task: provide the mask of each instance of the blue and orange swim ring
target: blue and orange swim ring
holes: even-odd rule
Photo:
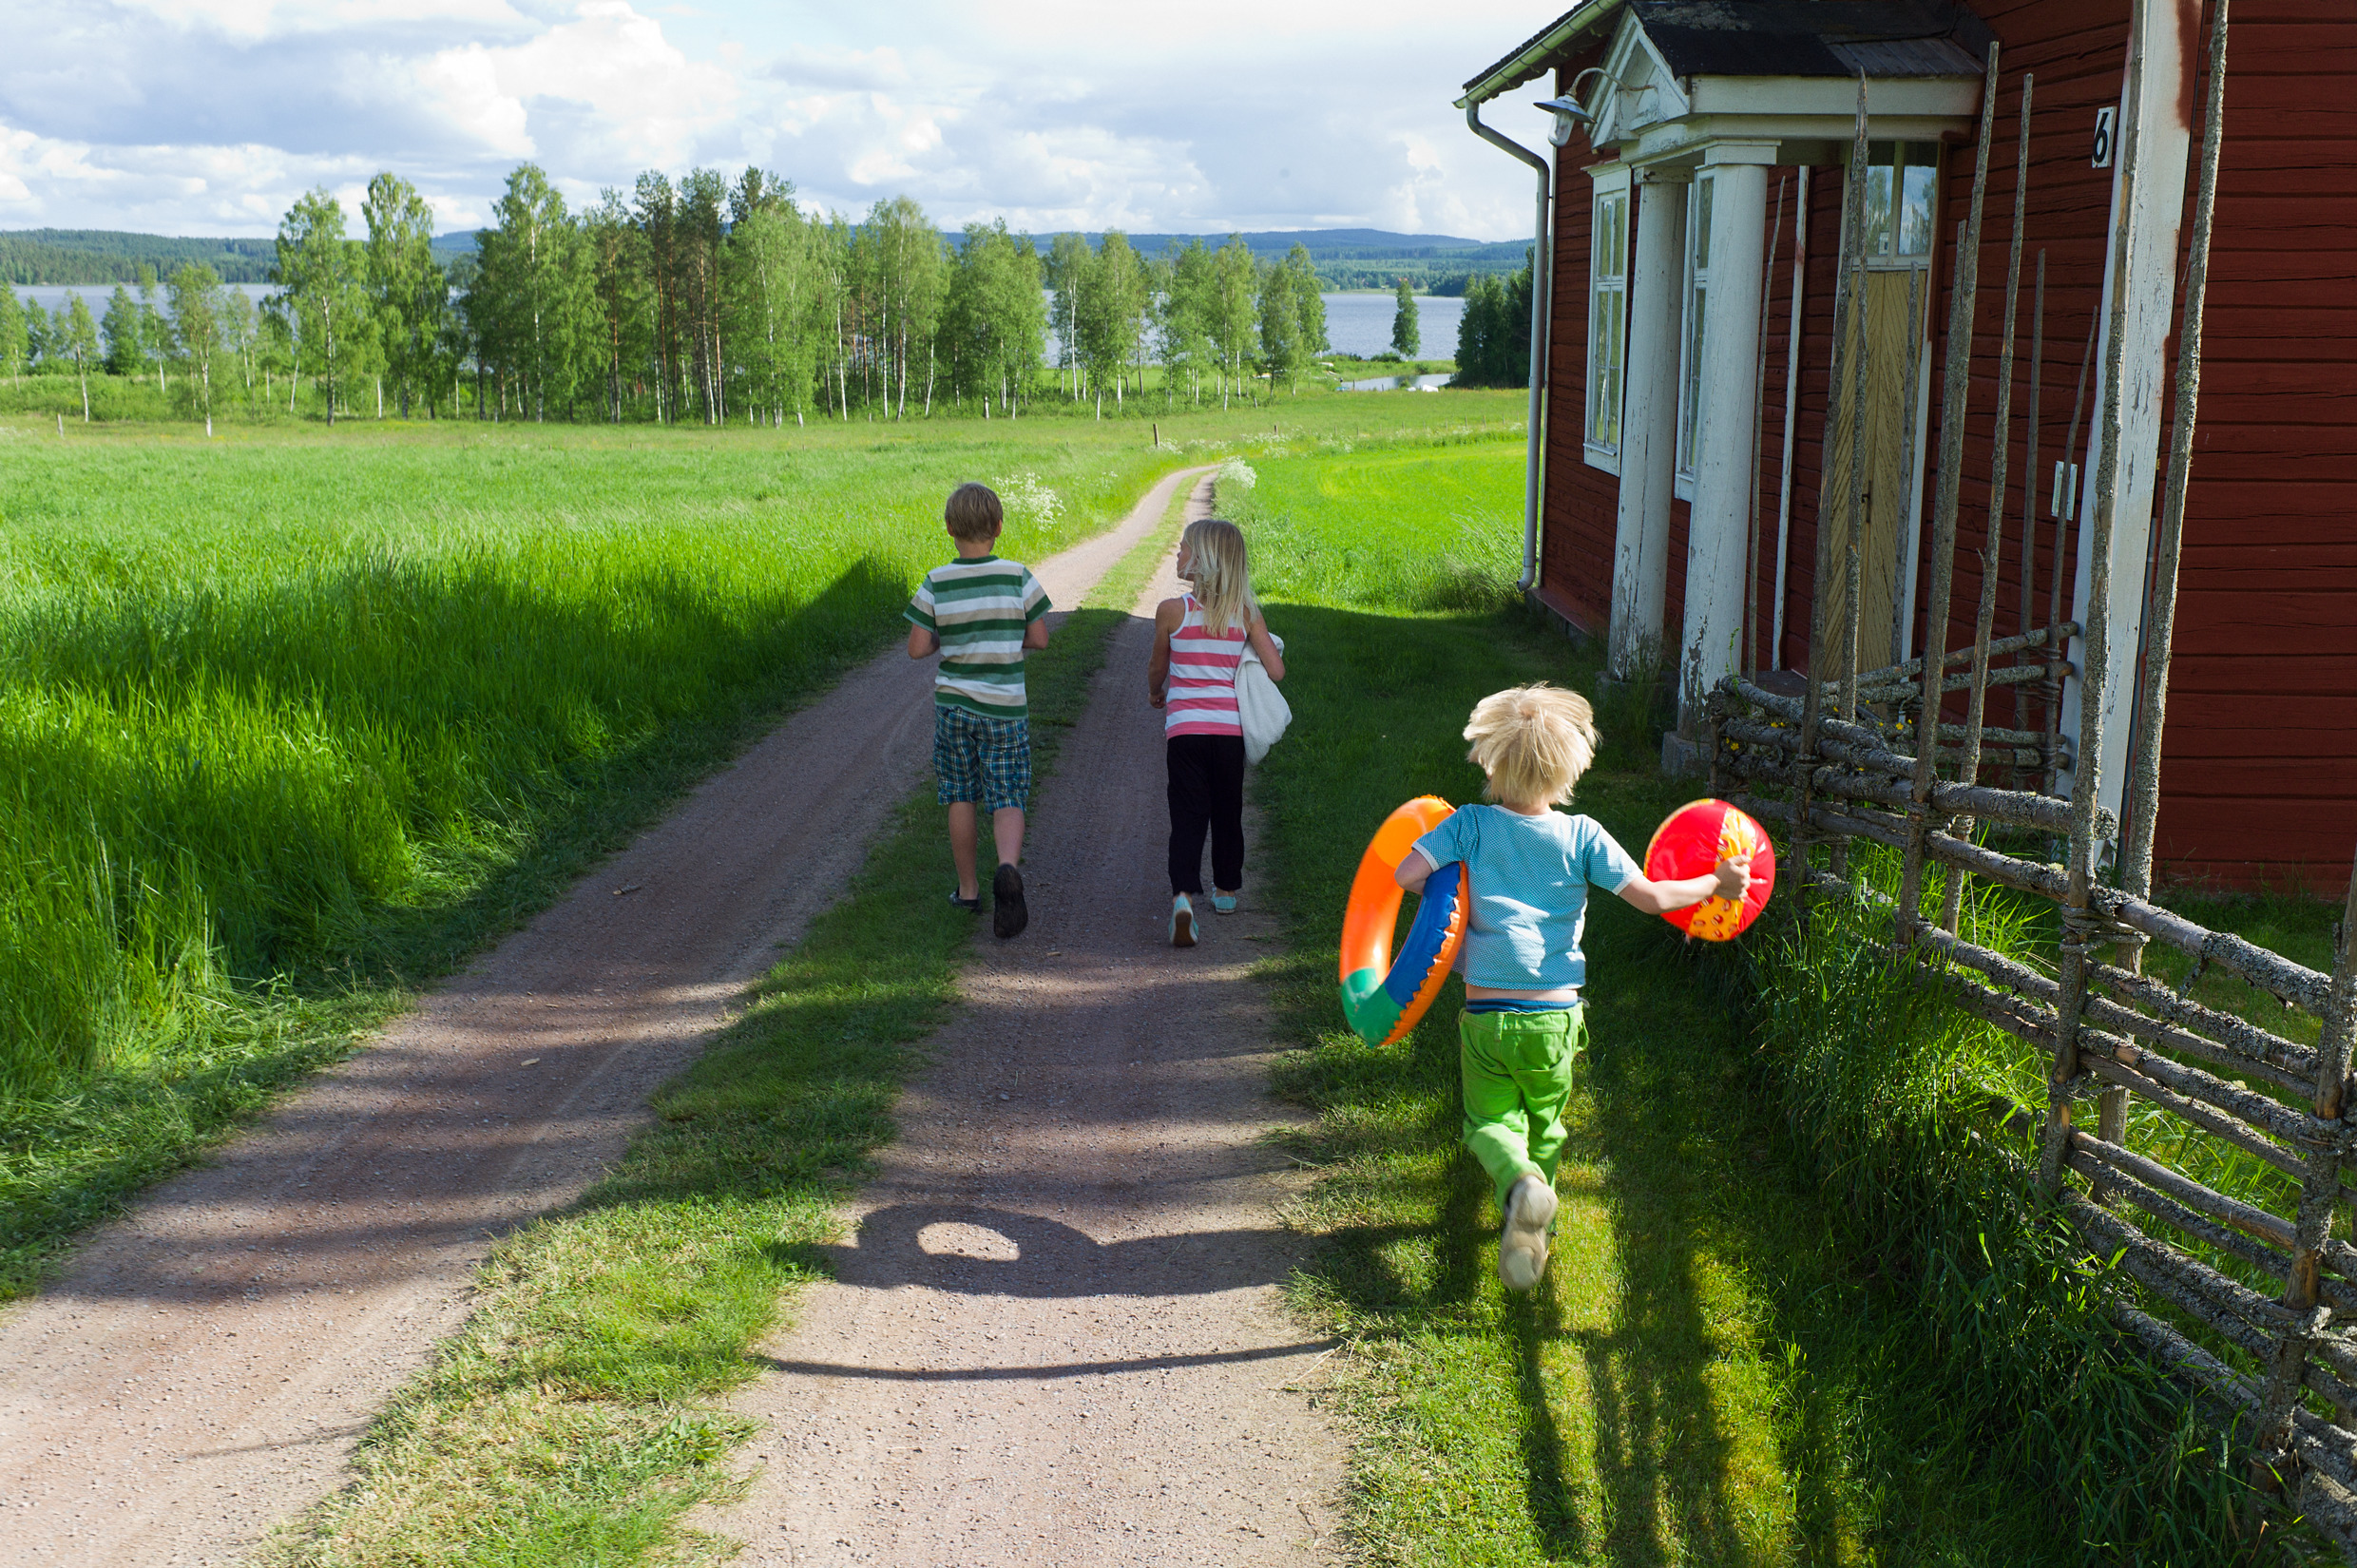
[[[1345,1016],[1353,1031],[1370,1045],[1388,1045],[1408,1035],[1429,1006],[1451,971],[1465,933],[1469,908],[1464,867],[1456,861],[1438,869],[1428,881],[1406,940],[1395,956],[1391,949],[1403,891],[1394,878],[1398,868],[1417,840],[1451,814],[1453,808],[1436,796],[1423,796],[1407,803],[1389,815],[1365,851],[1351,889],[1340,946],[1340,990]]]

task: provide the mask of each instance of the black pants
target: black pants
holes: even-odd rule
[[[1215,889],[1232,891],[1240,889],[1244,852],[1242,815],[1245,748],[1241,736],[1188,735],[1166,739],[1167,793],[1170,813],[1169,872],[1173,892],[1200,895],[1203,891],[1200,870],[1206,830],[1211,837]]]

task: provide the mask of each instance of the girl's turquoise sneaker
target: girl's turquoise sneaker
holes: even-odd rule
[[[1238,902],[1237,895],[1215,891],[1213,902],[1216,912],[1223,915],[1236,913]]]
[[[1171,946],[1189,949],[1197,944],[1196,918],[1189,896],[1183,892],[1174,896],[1169,930]]]

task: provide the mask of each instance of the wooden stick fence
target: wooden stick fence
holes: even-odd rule
[[[2192,455],[2204,269],[2219,148],[2228,0],[2214,0],[2203,135],[2151,640],[2137,728],[2122,885],[2098,879],[2098,849],[2119,838],[2122,825],[2098,807],[2110,609],[2107,574],[2118,483],[2123,305],[2106,325],[2086,625],[2063,623],[2060,612],[2069,497],[2059,495],[2048,625],[2030,628],[2035,499],[2024,485],[2020,631],[1993,637],[1996,559],[2005,524],[2007,420],[2026,164],[2019,171],[1993,478],[1976,635],[1969,647],[1859,673],[1857,578],[1831,535],[1820,548],[1811,613],[1811,677],[1800,697],[1782,696],[1734,675],[1710,696],[1714,786],[1789,829],[1788,851],[1806,897],[1839,896],[1888,914],[1893,947],[1960,1008],[2033,1046],[2049,1063],[2044,1107],[1992,1103],[1993,1119],[2038,1147],[2025,1172],[2036,1195],[2058,1206],[2114,1285],[2112,1312],[2124,1332],[2203,1396],[2240,1418],[2260,1495],[2281,1497],[2357,1563],[2357,1246],[2331,1232],[2335,1210],[2357,1203],[2357,1113],[2349,1071],[2357,1042],[2357,874],[2352,874],[2329,975],[2155,903],[2149,874],[2177,552]],[[1930,636],[1948,626],[1980,216],[1997,94],[1997,51],[1990,49],[1970,218],[1961,226],[1932,543]],[[2062,932],[2052,972],[1960,935],[1958,910],[1973,879],[2056,905]],[[2193,999],[2193,982],[2213,969],[2233,976],[2321,1024],[2312,1045]],[[2054,715],[2066,645],[2076,637],[2084,648],[2077,746],[2065,752]],[[2023,699],[2042,681],[2046,729],[1985,725],[1987,693],[2011,684]],[[1901,858],[1897,898],[1865,886],[1843,851],[1851,839],[1886,847]],[[1857,212],[1854,180],[1837,307],[1834,386],[1856,371],[1847,335]],[[2140,58],[2131,51],[2120,179],[2124,210],[2138,172]],[[2230,1152],[2266,1170],[2232,1195],[2189,1171],[2188,1149],[2211,1160]],[[2141,971],[2148,943],[2184,954],[2192,970],[2175,990]],[[2166,1138],[2128,1133],[2130,1101],[2158,1110]],[[1855,545],[1857,497],[1819,511]],[[1942,919],[1924,918],[1928,867],[1943,871]],[[2012,790],[1980,782],[1991,765],[2045,787]],[[1969,692],[1965,724],[1941,721],[1944,698]],[[2060,865],[2020,851],[2024,838],[2062,850]],[[2121,224],[2113,264],[2124,277],[2130,224]],[[2031,83],[2022,82],[2022,143],[2028,145]],[[2091,1098],[2099,1110],[2092,1131],[2077,1114]],[[2032,321],[2034,364],[2042,347],[2042,321]],[[1830,870],[1814,864],[1814,844],[1831,850]],[[1866,141],[1863,84],[1856,142]]]

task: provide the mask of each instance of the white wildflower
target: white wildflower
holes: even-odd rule
[[[998,494],[1008,523],[1024,522],[1039,527],[1051,527],[1062,514],[1064,504],[1056,491],[1043,485],[1035,471],[993,479],[991,485]]]

